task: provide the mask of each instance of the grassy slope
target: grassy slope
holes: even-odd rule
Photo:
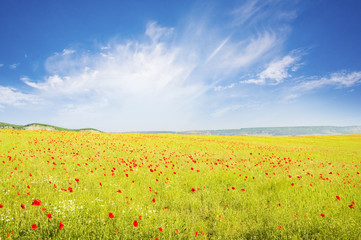
[[[302,137],[240,137],[122,134],[95,134],[87,133],[1,130],[0,135],[0,204],[4,205],[0,212],[0,238],[14,232],[14,238],[31,239],[87,239],[91,238],[106,239],[122,238],[129,239],[195,239],[196,232],[202,237],[210,239],[358,239],[361,233],[360,183],[361,149],[361,135]],[[40,198],[46,211],[31,205],[33,198]],[[66,225],[61,232],[58,228],[60,220]],[[37,224],[39,229],[31,230],[31,224]],[[46,218],[47,213],[52,213],[54,220]],[[139,223],[138,228],[132,225],[136,219]],[[20,208],[21,202],[26,205],[25,211]],[[73,192],[60,190],[72,187]],[[113,212],[115,217],[110,219],[108,213]],[[349,208],[354,200],[354,209]]]
[[[47,127],[52,129],[55,131],[71,131],[78,132],[85,131],[89,131],[102,132],[98,130],[93,128],[72,129],[63,128],[46,124],[37,123],[33,123],[25,125],[19,125],[11,124],[0,122],[0,129],[5,128],[15,129],[20,130],[25,130],[27,126],[28,127],[33,126],[38,126],[42,127],[47,128]]]

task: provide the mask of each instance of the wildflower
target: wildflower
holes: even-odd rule
[[[61,221],[59,224],[59,230],[62,230],[64,227],[64,225]]]
[[[162,227],[161,226],[159,229],[162,233],[163,231]]]
[[[51,213],[50,213],[46,215],[49,219],[52,219],[53,218]]]
[[[24,209],[25,209],[25,205],[23,204],[21,204],[21,208]]]
[[[340,200],[340,197],[338,196],[335,197],[337,198],[335,199]]]
[[[280,225],[277,227],[280,229],[284,228]]]
[[[155,199],[153,197],[152,202],[155,203]]]
[[[325,217],[325,215],[323,213],[319,214],[323,217]]]
[[[179,233],[179,229],[175,229],[175,232],[178,233]]]
[[[109,218],[114,218],[114,216],[110,211],[109,216]]]
[[[35,224],[33,224],[31,228],[33,229],[37,229],[39,227]]]
[[[195,189],[193,187],[191,190],[191,193],[195,192]]]
[[[4,205],[0,204],[0,208],[3,208],[3,206]]]
[[[36,206],[40,206],[41,205],[41,201],[38,199],[33,199],[33,201],[32,205]]]
[[[138,222],[135,220],[133,223],[134,228],[135,227],[138,227]]]
[[[78,182],[79,182],[79,179],[75,178],[75,181]]]

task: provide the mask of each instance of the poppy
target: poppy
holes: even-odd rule
[[[33,224],[31,228],[33,229],[37,229],[38,226],[35,224]]]
[[[133,223],[134,228],[135,227],[138,227],[138,222],[135,220]]]
[[[4,205],[0,204],[0,208],[3,208],[3,206]]]
[[[277,227],[280,229],[282,229],[282,226],[280,225]]]
[[[33,199],[33,201],[32,205],[36,206],[40,206],[41,205],[41,201],[38,199]]]
[[[25,205],[23,204],[21,204],[21,208],[24,209],[25,209]]]
[[[79,182],[79,179],[75,178],[75,181],[78,182]]]
[[[340,197],[338,196],[335,197],[337,198],[335,199],[340,200]]]
[[[325,215],[323,213],[319,214],[323,217],[325,217]]]
[[[162,233],[163,231],[162,227],[161,226],[159,229]]]
[[[62,230],[64,227],[64,225],[61,221],[59,224],[59,230]]]
[[[109,216],[109,218],[114,218],[114,216],[110,211]]]
[[[152,202],[155,203],[155,199],[153,197]]]
[[[175,232],[178,233],[179,233],[179,229],[175,229]]]
[[[52,219],[53,218],[51,213],[50,213],[46,215],[49,219]]]
[[[191,193],[195,192],[195,189],[193,187],[191,190]]]

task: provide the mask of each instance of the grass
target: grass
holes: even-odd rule
[[[0,130],[0,205],[0,239],[12,238],[31,239],[231,239],[359,239],[361,232],[360,190],[361,184],[361,135],[297,137],[243,137],[211,136],[120,134],[100,134],[71,132],[25,131],[9,130]],[[32,205],[34,199],[42,200],[40,206]],[[59,230],[60,221],[65,227]],[[137,227],[133,226],[134,221],[139,222]],[[53,219],[46,217],[50,213]],[[20,208],[23,203],[26,209]],[[31,229],[35,223],[37,228]],[[109,217],[110,212],[115,218]]]

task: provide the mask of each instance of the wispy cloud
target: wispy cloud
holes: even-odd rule
[[[0,86],[0,108],[4,108],[6,106],[21,106],[26,104],[30,102],[35,103],[39,100],[37,96],[29,94],[25,94],[20,92],[14,88]]]
[[[5,64],[0,64],[0,67],[3,67],[4,65]]]
[[[341,72],[332,73],[329,77],[319,77],[315,76],[306,78],[296,85],[289,89],[286,99],[287,100],[296,98],[304,94],[313,90],[326,87],[345,88],[349,88],[361,83],[361,72],[358,71],[352,72],[341,71]]]
[[[248,80],[243,80],[239,83],[249,84],[253,84],[264,85],[264,84],[277,85],[281,83],[286,79],[292,77],[292,76],[289,71],[296,71],[298,68],[298,62],[300,58],[297,56],[286,55],[288,56],[284,56],[281,60],[276,61],[272,61],[267,67],[267,68],[258,74],[257,73],[257,78],[247,79]]]
[[[19,65],[19,63],[15,63],[8,66],[10,67],[8,68],[12,69],[16,69]]]

